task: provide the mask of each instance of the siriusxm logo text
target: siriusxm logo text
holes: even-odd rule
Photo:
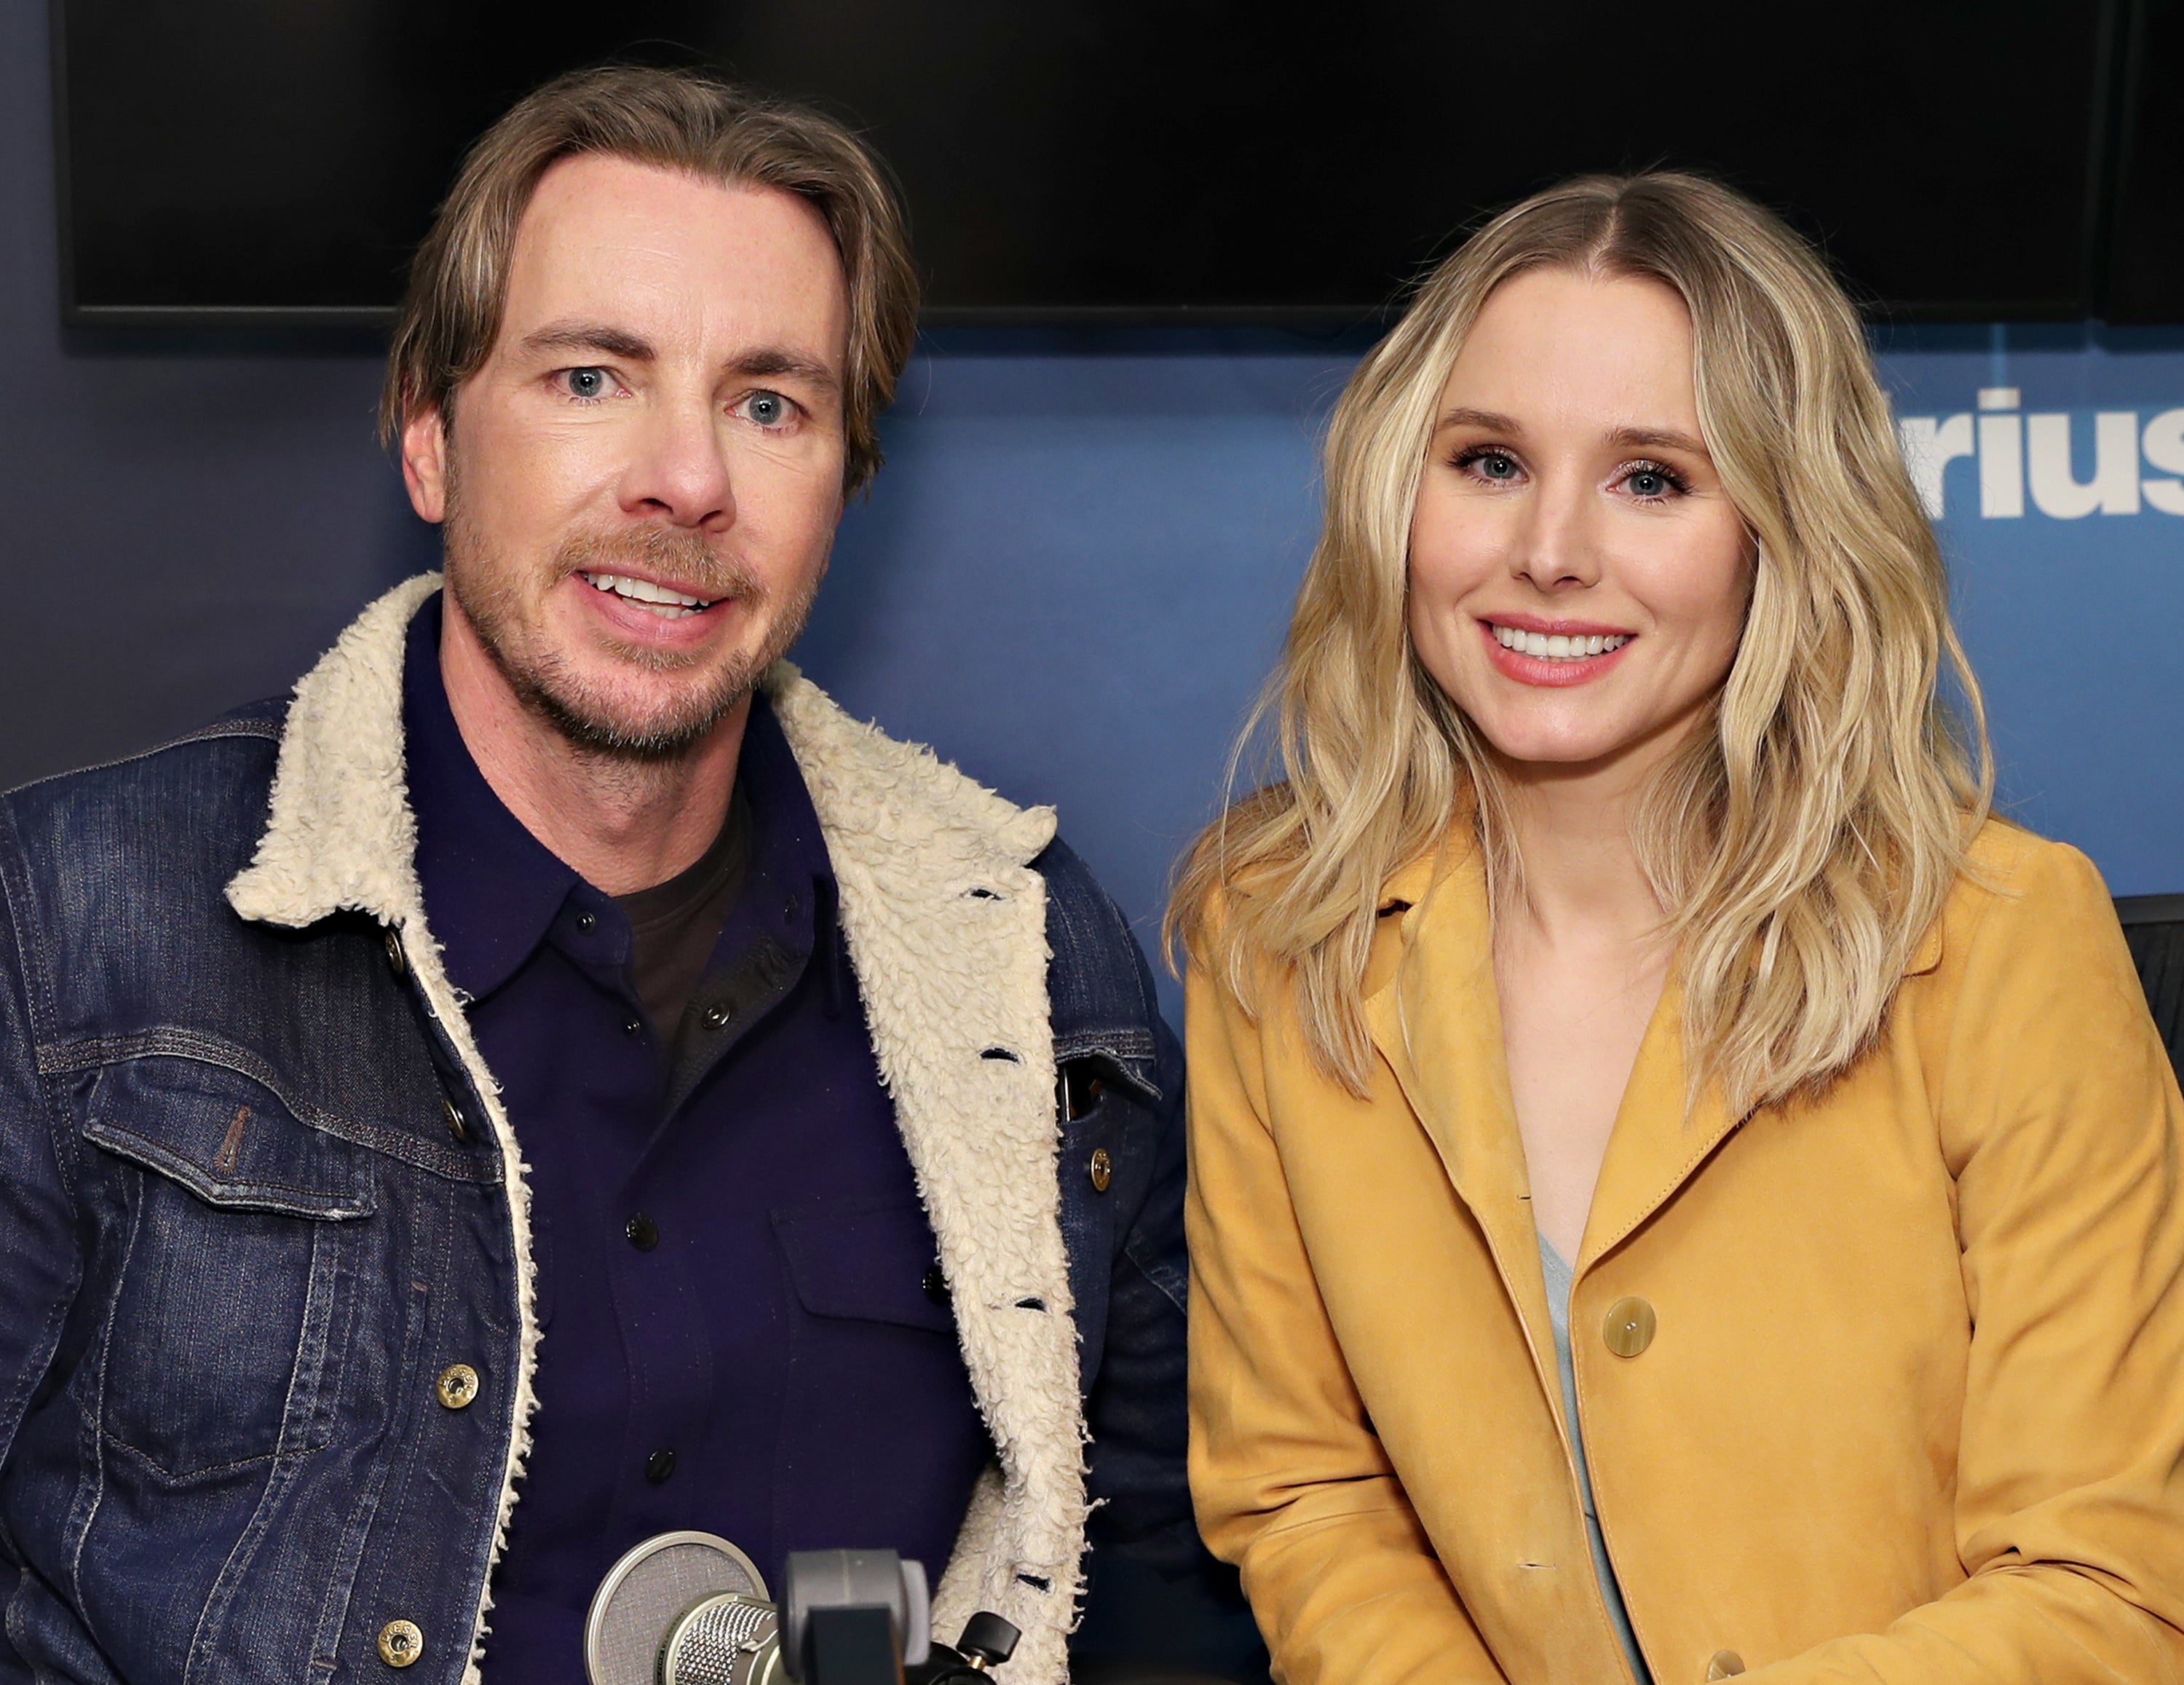
[[[2020,393],[2017,388],[1991,388],[1977,393],[1978,414],[1901,417],[1898,425],[1903,455],[1929,516],[1943,516],[1947,466],[1958,459],[1975,459],[1980,513],[1985,518],[2019,518],[2026,513],[2028,492],[2031,508],[2051,518],[2074,519],[2092,514],[2136,515],[2144,508],[2184,517],[2184,407],[2161,410],[2142,426],[2137,411],[2101,411],[2093,416],[2092,478],[2080,481],[2073,467],[2072,416],[2065,412],[2020,414]]]

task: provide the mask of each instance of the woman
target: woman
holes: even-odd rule
[[[1180,884],[1173,926],[1190,950],[1193,1485],[1208,1542],[1239,1565],[1284,1681],[1681,1684],[1743,1674],[1771,1685],[2184,1680],[2184,1213],[2179,1097],[2100,880],[2082,856],[1992,818],[1976,695],[1947,619],[1942,563],[1900,460],[1854,312],[1809,250],[1769,215],[1714,184],[1659,174],[1569,182],[1507,212],[1446,262],[1349,386],[1328,442],[1326,529],[1300,594],[1279,690],[1285,779],[1235,807],[1201,840]],[[1970,706],[1958,728],[1938,690],[1947,667]]]

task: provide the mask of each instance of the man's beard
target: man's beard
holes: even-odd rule
[[[577,748],[598,757],[630,762],[670,763],[686,756],[751,694],[762,674],[800,634],[819,582],[816,573],[795,600],[784,602],[758,650],[739,652],[706,684],[677,694],[668,706],[637,711],[610,686],[584,678],[524,620],[522,581],[517,570],[492,555],[453,505],[445,524],[446,587],[520,701]],[[742,563],[720,555],[696,532],[649,526],[613,534],[578,533],[564,541],[553,559],[545,597],[567,577],[578,572],[671,577],[709,601],[727,600],[760,612],[772,594]],[[662,674],[688,670],[699,658],[610,641],[610,653],[637,668]]]

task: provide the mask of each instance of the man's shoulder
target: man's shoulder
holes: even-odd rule
[[[3,796],[16,845],[35,872],[41,865],[64,870],[97,859],[109,870],[187,856],[203,856],[214,869],[235,869],[249,854],[262,824],[287,705],[286,698],[254,703],[140,752],[20,785]]]

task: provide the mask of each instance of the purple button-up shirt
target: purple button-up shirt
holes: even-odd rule
[[[939,1575],[978,1470],[990,1456],[934,1264],[935,1245],[876,1064],[836,911],[836,881],[802,775],[764,699],[754,699],[737,773],[753,819],[747,879],[694,1000],[706,1029],[679,1062],[655,1034],[629,979],[630,928],[619,906],[540,845],[494,795],[461,741],[439,676],[437,597],[411,623],[404,675],[407,767],[426,914],[530,1166],[541,1342],[533,1444],[493,1594],[484,1672],[493,1685],[582,1685],[583,1616],[598,1582],[623,1550],[655,1532],[693,1527],[723,1535],[748,1550],[777,1592],[784,1554],[800,1548],[892,1547]]]

